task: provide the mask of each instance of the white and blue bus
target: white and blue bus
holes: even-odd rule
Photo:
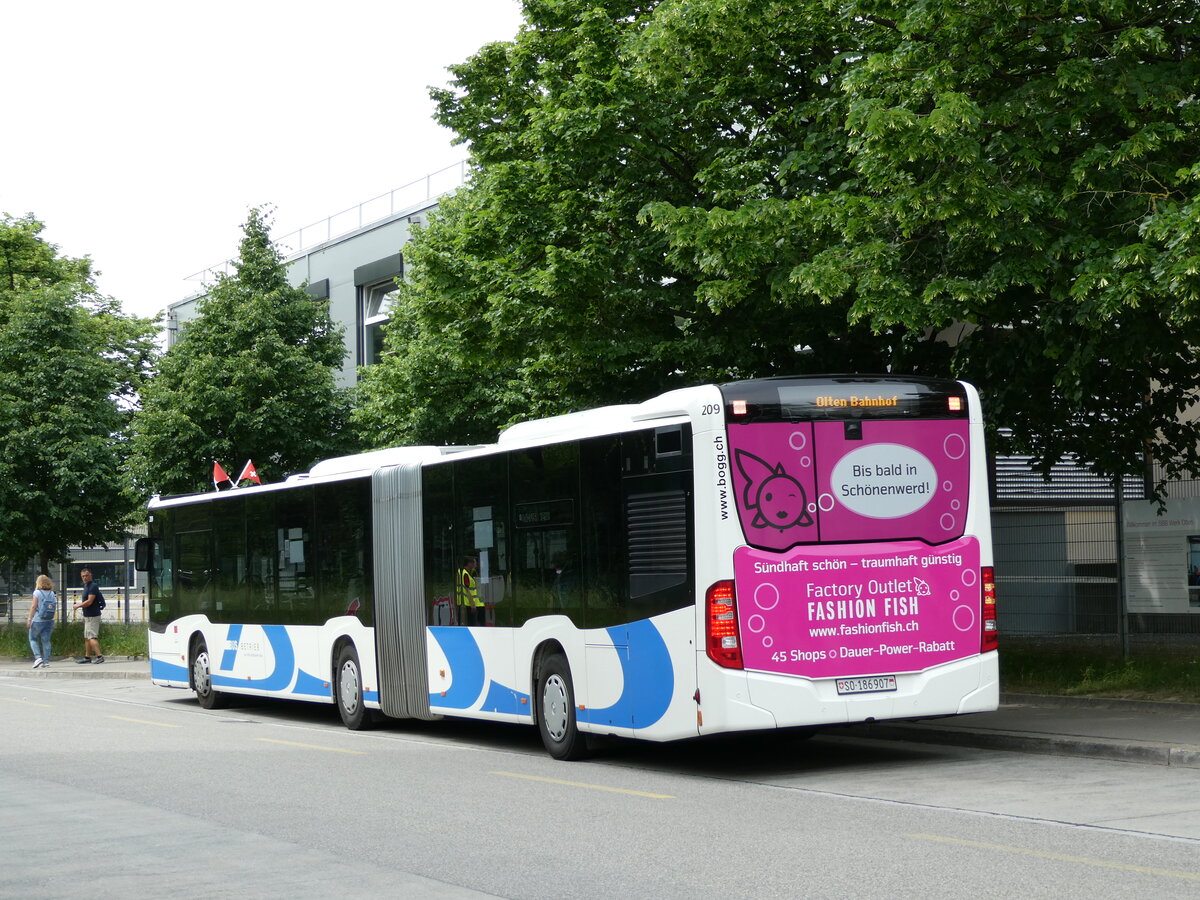
[[[148,537],[138,544],[138,567],[149,572],[151,676],[155,684],[193,690],[206,709],[240,693],[334,704],[348,728],[365,728],[378,716],[427,719],[454,716],[535,725],[556,758],[580,758],[592,733],[665,741],[716,733],[959,714],[996,709],[998,702],[997,640],[983,427],[977,391],[965,382],[858,375],[761,379],[677,390],[636,405],[606,407],[512,426],[490,446],[396,448],[325,461],[286,482],[200,495],[152,499]]]

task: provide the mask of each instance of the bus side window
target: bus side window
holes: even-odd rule
[[[580,441],[580,466],[582,474],[580,519],[582,552],[582,573],[586,607],[585,622],[587,628],[607,627],[627,621],[625,572],[624,529],[621,499],[621,444],[619,436],[606,436]]]
[[[453,588],[448,595],[455,604],[454,622],[468,624],[483,615],[489,625],[506,626],[512,624],[513,604],[507,599],[505,586],[510,562],[507,530],[508,512],[508,454],[497,454],[454,462],[455,552],[448,569],[441,578],[457,579],[466,557],[473,557],[477,563],[474,594],[484,606],[473,606],[468,614],[457,603],[457,597]]]
[[[451,464],[424,466],[422,470],[422,485],[424,556],[424,577],[427,625],[446,626],[455,621],[455,592],[454,577],[456,569],[454,537],[454,468]]]
[[[583,597],[579,575],[579,451],[577,442],[566,442],[512,452],[510,456],[514,537],[512,564],[516,625],[540,615],[565,615],[577,622],[582,620]]]
[[[691,436],[690,426],[680,425],[626,434],[622,437],[623,473],[621,490],[628,582],[629,619],[639,619],[693,604],[691,576],[693,558]]]

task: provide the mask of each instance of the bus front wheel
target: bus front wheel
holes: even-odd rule
[[[192,678],[193,686],[199,705],[205,709],[215,709],[225,706],[226,696],[215,690],[212,684],[212,672],[211,660],[205,642],[201,639],[196,646],[192,661]]]
[[[542,666],[538,682],[538,725],[543,744],[552,757],[562,760],[577,760],[585,757],[588,751],[586,736],[578,730],[572,680],[568,662],[563,655],[556,653],[548,658]]]
[[[356,651],[352,645],[347,644],[339,651],[335,682],[335,698],[341,718],[346,727],[352,730],[363,730],[369,728],[372,720],[364,705],[361,669]]]

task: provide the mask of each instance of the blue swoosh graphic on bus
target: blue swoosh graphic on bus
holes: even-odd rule
[[[323,697],[331,697],[331,686],[324,681],[300,669],[297,674],[296,683],[292,690],[293,694],[307,695]]]
[[[231,624],[227,634],[227,640],[232,646],[227,645],[227,647],[223,653],[219,669],[222,671],[232,671],[235,666],[238,647],[243,626],[240,624]]]
[[[667,646],[658,630],[650,620],[641,620],[625,626],[616,626],[606,629],[613,642],[622,668],[623,682],[622,694],[611,707],[577,710],[577,719],[582,722],[640,728],[648,727],[661,719],[670,705],[674,687],[674,672]],[[620,646],[627,643],[627,650]]]
[[[430,693],[430,704],[437,707],[464,710],[472,707],[484,689],[484,665],[481,650],[467,627],[436,626],[429,629],[447,659],[452,675],[451,687],[443,697],[440,693]]]
[[[151,679],[182,682],[186,684],[190,678],[186,667],[166,662],[152,657],[150,661],[151,665]]]
[[[491,680],[488,693],[480,711],[512,714],[531,718],[531,708],[528,702],[528,695]]]
[[[273,671],[263,679],[256,681],[252,679],[213,674],[211,680],[214,687],[249,687],[260,690],[281,691],[287,688],[292,682],[295,675],[295,652],[284,625],[263,625],[262,629],[272,649],[275,663]]]

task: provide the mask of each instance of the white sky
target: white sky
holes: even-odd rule
[[[485,43],[513,38],[521,22],[519,0],[209,0],[201,4],[138,0],[38,0],[5,3],[0,26],[0,56],[8,85],[0,128],[0,212],[18,216],[31,212],[47,226],[42,235],[68,256],[92,256],[101,291],[117,298],[128,312],[148,317],[202,288],[188,276],[235,256],[249,208],[274,205],[273,236],[281,237],[466,158],[465,147],[451,147],[452,133],[434,124],[427,86],[449,84],[448,65],[463,61]]]

